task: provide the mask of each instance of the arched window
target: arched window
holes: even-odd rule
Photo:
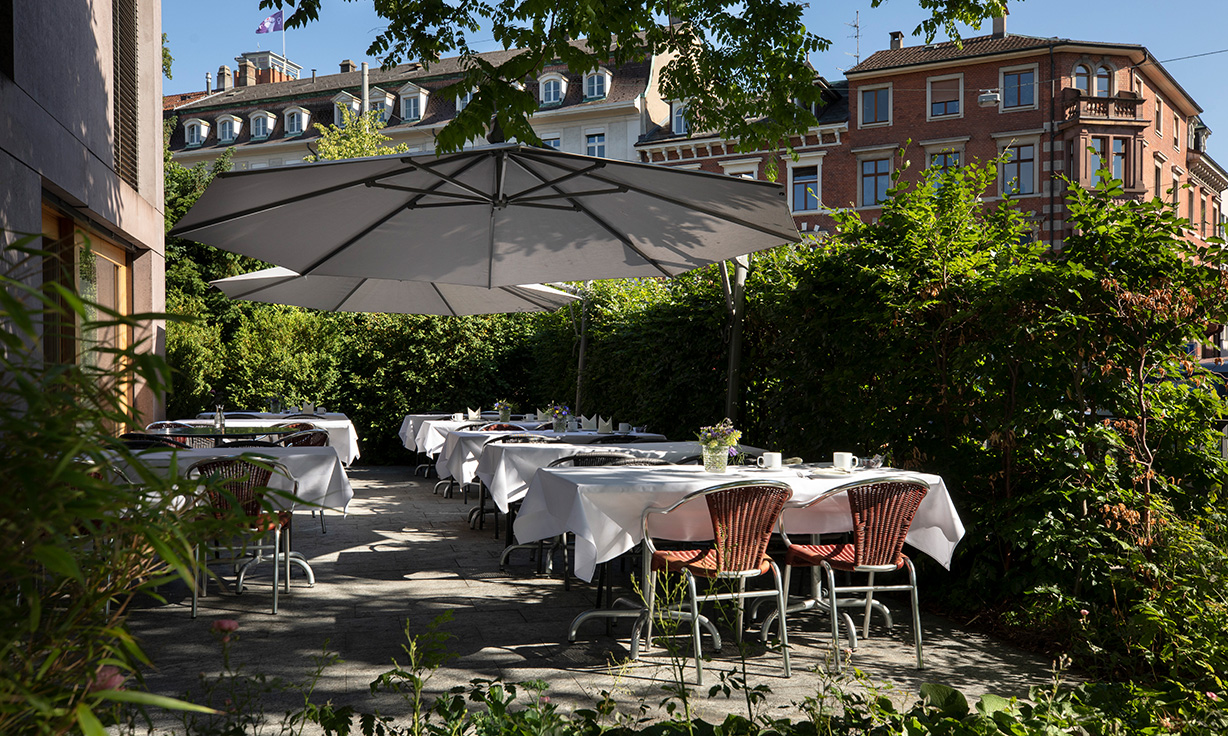
[[[604,75],[600,73],[593,73],[588,76],[585,81],[585,97],[589,99],[604,97],[606,94],[606,79]]]
[[[541,103],[544,105],[557,104],[561,101],[561,82],[557,79],[550,79],[543,84],[541,92]]]
[[[674,134],[681,135],[688,133],[689,131],[686,114],[686,104],[682,102],[673,102],[672,121],[672,129]]]
[[[1090,71],[1087,66],[1081,64],[1076,66],[1074,74],[1075,86],[1080,92],[1086,93],[1090,93]]]
[[[1095,96],[1100,97],[1108,97],[1110,93],[1110,74],[1109,69],[1104,66],[1099,66],[1096,71],[1096,83]]]

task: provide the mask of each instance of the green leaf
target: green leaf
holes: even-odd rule
[[[938,709],[941,715],[948,717],[961,718],[967,715],[970,709],[967,700],[961,692],[949,686],[937,683],[925,683],[920,686],[920,694],[930,705]]]
[[[76,720],[82,731],[85,736],[107,736],[107,732],[100,721],[90,708],[86,703],[79,703],[75,710]]]
[[[212,708],[171,697],[144,692],[128,690],[105,690],[97,693],[98,696],[111,701],[125,702],[176,710],[214,714],[220,712]]]

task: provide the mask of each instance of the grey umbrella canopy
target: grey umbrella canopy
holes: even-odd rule
[[[493,287],[540,282],[669,275],[799,239],[782,187],[777,184],[672,168],[583,156],[513,144],[500,144],[449,155],[395,155],[220,174],[170,234],[278,264],[301,274],[427,281]]]
[[[302,276],[281,266],[209,282],[232,298],[344,312],[404,313],[454,316],[511,312],[550,311],[579,298],[564,291],[541,285],[510,286],[491,289],[471,286],[385,279],[329,276]]]

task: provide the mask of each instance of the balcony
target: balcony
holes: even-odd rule
[[[1149,122],[1141,116],[1144,99],[1134,96],[1096,97],[1085,95],[1071,88],[1067,88],[1063,93],[1066,100],[1064,107],[1064,118],[1067,123],[1108,122],[1118,122],[1142,125]]]

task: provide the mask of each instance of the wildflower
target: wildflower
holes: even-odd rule
[[[1206,694],[1207,698],[1213,701],[1218,702],[1220,699],[1216,693],[1212,691],[1208,691],[1204,694]]]
[[[215,633],[230,633],[236,631],[238,628],[238,621],[231,619],[216,619],[211,626],[211,631]]]
[[[539,699],[540,703],[545,704],[549,704],[550,700],[549,696],[542,695]]]
[[[1089,611],[1086,609],[1080,609],[1079,613],[1081,617],[1085,618],[1089,615]]]
[[[120,672],[119,668],[113,665],[104,665],[100,667],[93,680],[88,687],[88,692],[94,692],[104,690],[117,690],[121,689],[126,677]]]

